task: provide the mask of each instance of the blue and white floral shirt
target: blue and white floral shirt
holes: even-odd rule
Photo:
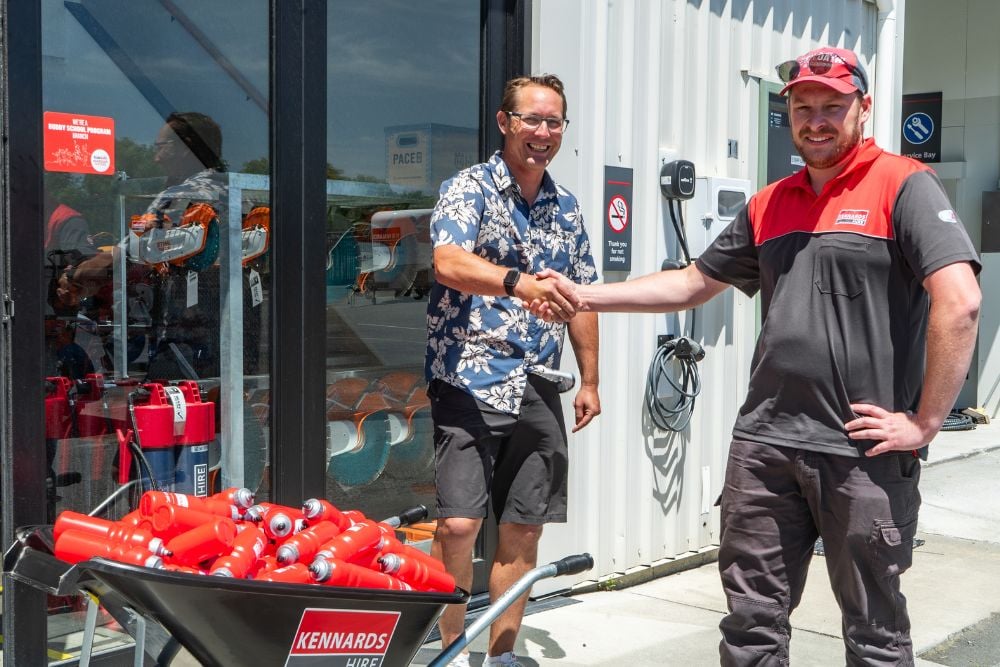
[[[496,152],[488,162],[467,168],[442,184],[439,199],[431,219],[431,235],[434,247],[453,243],[496,264],[531,274],[550,267],[578,283],[585,284],[595,281],[596,269],[577,199],[545,174],[536,201],[528,205],[500,153]],[[565,323],[548,323],[530,314],[518,298],[466,294],[435,282],[430,294],[427,315],[428,337],[425,366],[427,380],[439,379],[463,390],[502,412],[518,414],[529,372],[536,366],[558,368],[565,332]]]

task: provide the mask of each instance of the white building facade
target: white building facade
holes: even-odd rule
[[[530,48],[532,72],[555,72],[566,82],[571,125],[551,172],[580,198],[600,269],[608,227],[604,183],[606,166],[632,169],[631,271],[603,271],[605,282],[625,280],[659,270],[664,260],[681,257],[667,206],[659,188],[662,164],[679,158],[695,164],[697,196],[682,205],[689,245],[707,230],[709,240],[726,222],[714,207],[718,182],[755,193],[790,156],[775,130],[783,104],[775,65],[819,46],[832,45],[856,51],[870,76],[875,111],[866,131],[887,149],[899,151],[903,94],[942,91],[941,159],[934,164],[978,248],[981,236],[983,191],[998,189],[1000,46],[990,35],[1000,24],[1000,8],[988,2],[834,0],[830,2],[729,0],[599,1],[544,0],[533,4]],[[568,525],[546,529],[542,559],[566,554],[567,546],[594,554],[596,569],[580,578],[650,577],[711,558],[718,541],[718,507],[731,427],[744,396],[759,317],[758,303],[734,289],[696,311],[693,337],[705,347],[706,357],[699,365],[702,386],[689,427],[676,434],[654,428],[644,406],[647,372],[662,334],[691,335],[691,315],[601,314],[601,418],[571,440],[571,511]],[[997,322],[990,285],[997,270],[993,254],[984,251],[982,283],[986,295],[978,354],[957,406],[984,406],[994,417],[999,409]]]

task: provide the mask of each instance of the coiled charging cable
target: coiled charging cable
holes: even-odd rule
[[[686,336],[667,340],[658,346],[648,370],[645,394],[645,404],[653,424],[663,430],[678,432],[686,428],[690,420],[695,404],[696,397],[701,393],[701,381],[697,363],[704,358],[705,352],[701,345]],[[667,396],[659,397],[657,389],[664,385],[668,386],[672,391]],[[679,367],[679,372],[674,371]]]

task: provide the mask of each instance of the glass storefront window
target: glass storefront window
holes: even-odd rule
[[[45,247],[39,266],[45,285],[47,512],[49,523],[64,509],[116,520],[134,508],[140,492],[153,486],[202,496],[229,486],[247,486],[267,496],[267,434],[269,411],[270,216],[268,178],[268,0],[245,0],[236,6],[222,0],[42,0],[42,42]],[[84,603],[79,598],[50,599],[49,654],[52,660],[72,658],[78,650]],[[126,640],[108,618],[96,650]],[[153,428],[165,410],[172,414],[166,429]]]
[[[219,0],[41,0],[44,196],[44,251],[38,262],[45,304],[44,383],[47,523],[66,510],[117,520],[135,508],[141,492],[152,487],[202,495],[233,486],[247,486],[269,501],[273,471],[270,463],[272,270],[270,222],[269,71],[269,0],[246,0],[238,6]],[[424,368],[426,294],[433,282],[428,220],[442,180],[478,160],[481,5],[458,0],[364,3],[328,0],[326,289],[326,497],[337,505],[381,519],[418,504],[434,507],[433,452]],[[86,602],[77,596],[49,600],[49,659],[56,662],[77,658]],[[129,643],[123,620],[101,611],[95,651]],[[432,535],[429,523],[408,532],[414,542]],[[321,443],[290,443],[306,451]]]
[[[381,519],[418,504],[434,509],[434,477],[432,431],[424,374],[427,294],[433,279],[428,221],[442,181],[457,171],[478,161],[480,13],[478,3],[443,1],[374,3],[330,2],[328,16],[328,92],[327,345],[326,365],[327,403],[327,496],[336,504]],[[426,540],[432,533],[430,522],[409,533],[414,541]]]

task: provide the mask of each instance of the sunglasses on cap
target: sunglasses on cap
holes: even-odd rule
[[[776,71],[780,80],[787,84],[791,83],[802,76],[816,76],[834,78],[842,78],[838,72],[830,73],[835,64],[843,65],[854,78],[853,85],[863,94],[867,94],[868,82],[864,70],[834,52],[823,52],[810,56],[804,63],[797,59],[786,61],[776,66]]]

